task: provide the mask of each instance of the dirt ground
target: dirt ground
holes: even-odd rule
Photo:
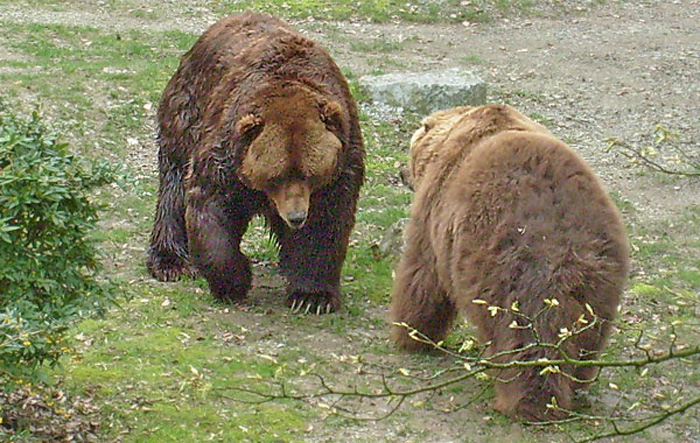
[[[491,101],[507,100],[526,112],[543,116],[549,128],[579,151],[601,177],[608,188],[633,204],[638,213],[653,219],[700,203],[700,182],[689,180],[662,187],[653,177],[642,177],[622,159],[604,151],[609,137],[640,145],[650,142],[655,125],[659,124],[678,132],[680,146],[692,153],[700,151],[700,125],[698,119],[700,92],[700,1],[643,0],[635,2],[611,2],[586,8],[574,6],[568,9],[578,12],[560,17],[553,13],[540,17],[499,19],[486,24],[429,25],[302,21],[292,24],[327,46],[339,65],[360,76],[370,73],[379,64],[390,66],[394,60],[394,72],[416,72],[457,67],[475,71],[489,86]],[[85,25],[117,31],[130,29],[177,30],[198,34],[219,18],[202,7],[196,18],[175,13],[169,18],[146,20],[111,14],[93,5],[80,11],[60,12],[3,5],[0,9],[0,17],[9,21]],[[403,42],[389,51],[374,54],[351,50],[352,43],[377,41]],[[577,5],[584,2],[569,1],[557,3]],[[184,0],[180,3],[194,6],[197,2]]]
[[[299,22],[293,24],[325,45],[339,64],[359,76],[372,72],[378,64],[393,60],[396,72],[434,70],[456,67],[472,70],[487,83],[492,101],[506,100],[526,113],[542,116],[548,127],[580,153],[600,176],[607,188],[634,207],[635,223],[642,224],[675,217],[690,205],[700,205],[700,180],[662,180],[654,174],[640,174],[640,169],[606,149],[609,136],[637,145],[650,144],[655,125],[660,124],[678,132],[678,144],[693,154],[700,150],[700,1],[651,1],[607,2],[559,19],[555,14],[539,17],[499,19],[487,24],[423,25],[390,24]],[[501,426],[496,431],[475,429],[466,423],[484,420],[484,411],[463,410],[448,416],[433,410],[421,415],[421,428],[430,430],[428,435],[402,435],[398,420],[325,429],[310,433],[310,439],[316,441],[520,441],[533,435],[517,426]],[[154,30],[175,29],[199,33],[218,18],[205,11],[196,18],[180,15],[145,21],[128,16],[110,14],[96,6],[68,13],[41,9],[29,10],[8,4],[0,6],[0,19],[18,22],[81,24],[113,30],[150,28]],[[338,343],[335,335],[316,330],[312,335],[300,337],[300,332],[280,331],[274,335],[276,342],[304,342],[306,346],[342,349],[347,343]],[[258,347],[264,347],[272,325],[240,312],[240,324],[251,329],[250,343],[258,336]],[[352,51],[351,42],[371,42],[379,40],[405,42],[394,51],[371,53]],[[385,338],[386,331],[358,329],[349,333],[351,339],[364,342]],[[663,426],[653,433],[659,441],[664,441],[669,434]],[[698,442],[700,431],[696,430],[686,440]],[[389,358],[396,363],[402,356],[394,356]]]
[[[700,128],[698,117],[700,93],[700,1],[627,3],[596,8],[584,14],[563,19],[549,18],[509,19],[486,25],[431,26],[427,25],[344,25],[343,30],[349,37],[358,36],[366,40],[379,39],[404,40],[408,41],[402,53],[392,53],[397,59],[410,60],[410,71],[433,70],[464,66],[466,58],[481,60],[468,66],[484,80],[492,91],[510,92],[528,91],[520,96],[511,96],[507,99],[530,114],[535,113],[545,117],[548,127],[578,150],[593,167],[609,188],[631,202],[638,211],[648,217],[655,218],[700,202],[699,182],[689,181],[668,187],[638,176],[638,170],[626,168],[625,161],[605,152],[607,138],[612,137],[642,145],[650,141],[649,135],[657,123],[679,131],[679,143],[690,152],[700,153]],[[355,54],[347,48],[327,41],[340,62],[358,69],[372,63],[364,54]],[[493,93],[489,99],[499,100],[498,93]]]

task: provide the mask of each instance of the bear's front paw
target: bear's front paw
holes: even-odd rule
[[[312,314],[319,315],[337,311],[340,306],[340,302],[339,298],[336,294],[328,292],[315,292],[311,293],[299,291],[293,291],[288,297],[287,303],[290,307],[291,313]]]
[[[153,277],[160,281],[166,282],[170,282],[179,280],[181,276],[186,276],[193,277],[197,275],[196,269],[187,260],[177,256],[171,257],[164,257],[156,255],[150,255],[147,264],[147,268]]]

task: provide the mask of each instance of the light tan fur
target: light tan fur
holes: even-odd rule
[[[342,143],[325,125],[323,112],[327,109],[334,109],[339,106],[334,102],[330,105],[319,103],[318,99],[302,86],[285,89],[279,96],[269,101],[259,115],[254,117],[248,115],[241,118],[236,126],[247,132],[259,129],[262,131],[250,144],[243,159],[240,174],[251,188],[266,192],[269,198],[274,190],[278,198],[286,193],[279,186],[286,186],[294,174],[306,181],[308,187],[313,190],[322,187],[334,179],[337,173],[337,160],[342,149]],[[294,103],[295,112],[289,113],[290,103]],[[255,123],[249,124],[252,119]]]
[[[573,358],[594,359],[604,347],[622,294],[628,268],[628,245],[620,214],[591,169],[575,152],[540,125],[508,106],[491,105],[474,108],[462,107],[430,115],[412,138],[410,172],[416,193],[407,230],[405,252],[397,270],[391,305],[391,321],[417,329],[435,343],[445,338],[458,312],[465,312],[494,361],[502,363],[518,360],[559,359],[564,354]],[[561,365],[560,370],[570,375],[540,374],[541,367],[508,368],[497,375],[495,408],[505,413],[529,420],[559,419],[566,413],[546,408],[553,396],[563,410],[573,409],[573,390],[581,386],[572,380],[591,381],[597,372],[595,368]],[[411,350],[431,349],[411,337],[405,327],[394,325],[393,338],[400,347]],[[560,334],[564,327],[576,333],[563,342]],[[558,306],[548,310],[546,301],[557,299]]]

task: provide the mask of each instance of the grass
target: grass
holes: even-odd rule
[[[391,41],[375,40],[370,42],[352,42],[350,45],[351,51],[362,52],[387,53],[396,51],[401,50],[404,44],[404,41],[397,41],[399,40]]]
[[[28,89],[35,96],[50,99],[44,106],[51,106],[50,112],[66,135],[80,143],[91,143],[81,148],[87,151],[96,148],[101,153],[123,158],[124,136],[143,133],[144,122],[149,116],[145,108],[157,102],[164,83],[177,66],[177,56],[185,51],[194,41],[195,37],[177,32],[169,32],[153,34],[136,31],[120,33],[105,33],[92,27],[35,24],[21,25],[4,22],[0,34],[8,43],[8,50],[26,55],[21,61],[12,61],[13,71],[0,73],[0,81],[13,86],[7,92],[9,96],[22,97]],[[162,48],[159,52],[153,51],[155,47]]]
[[[528,16],[557,13],[575,13],[580,11],[580,5],[575,8],[559,2],[545,2],[534,0],[474,0],[466,2],[461,0],[443,0],[437,1],[415,0],[283,0],[272,1],[258,0],[242,0],[235,2],[223,2],[212,0],[197,1],[191,0],[183,0],[176,11],[162,4],[131,0],[121,1],[110,0],[99,3],[100,10],[134,19],[156,21],[162,18],[164,14],[201,18],[204,12],[209,11],[219,16],[239,12],[248,9],[268,13],[289,19],[300,20],[344,21],[349,20],[379,23],[398,22],[434,24],[438,23],[489,22],[499,17]],[[77,1],[55,0],[48,2],[37,0],[0,0],[0,4],[16,5],[20,4],[52,11],[69,11],[89,7],[94,8],[94,4],[86,0]],[[606,0],[601,0],[595,3],[602,4]]]
[[[115,438],[126,429],[139,441],[173,441],[177,439],[195,442],[214,434],[221,441],[287,441],[303,431],[307,418],[304,412],[284,404],[245,407],[221,395],[235,387],[247,385],[250,377],[274,377],[280,365],[261,358],[252,358],[236,346],[231,346],[218,329],[222,325],[206,317],[203,303],[194,303],[177,292],[153,290],[140,292],[138,300],[126,306],[126,312],[115,313],[113,318],[86,322],[81,326],[79,334],[84,344],[90,339],[89,348],[82,349],[80,360],[66,365],[57,375],[63,385],[77,393],[86,393],[99,397],[103,405],[102,414],[111,421],[103,436],[106,440]],[[172,308],[163,309],[164,303]]]
[[[700,291],[700,282],[697,278],[699,266],[697,245],[688,248],[686,239],[699,238],[700,226],[697,222],[698,207],[688,206],[679,216],[652,224],[635,223],[638,214],[628,205],[624,205],[626,218],[632,222],[628,229],[632,249],[633,273],[617,324],[619,332],[612,338],[608,355],[627,355],[635,344],[660,349],[668,348],[671,342],[679,337],[681,346],[692,345],[700,340],[696,308]],[[680,360],[669,364],[628,371],[614,370],[605,374],[601,386],[612,383],[617,391],[632,399],[628,407],[634,416],[637,409],[658,410],[667,409],[676,402],[689,399],[685,391],[691,386],[697,386],[700,381],[700,373],[691,369],[692,361]],[[689,424],[687,420],[680,420],[679,424]],[[670,387],[666,389],[660,389],[660,385]]]
[[[322,318],[291,316],[283,305],[279,280],[264,270],[276,260],[276,248],[259,218],[246,233],[244,248],[255,262],[260,275],[250,304],[234,307],[215,304],[201,279],[171,284],[156,283],[147,276],[143,262],[155,204],[156,176],[153,137],[153,113],[163,87],[197,36],[183,31],[115,30],[105,27],[27,24],[1,20],[0,35],[10,59],[0,58],[0,78],[6,95],[29,109],[41,101],[43,113],[66,135],[75,150],[87,156],[106,157],[123,164],[132,179],[122,186],[103,190],[96,198],[108,205],[98,236],[103,244],[106,270],[128,297],[105,318],[86,321],[75,330],[74,357],[50,372],[54,383],[73,396],[85,396],[99,404],[100,438],[106,441],[302,441],[315,436],[310,430],[326,430],[328,435],[359,423],[331,417],[323,406],[280,402],[257,405],[242,404],[234,389],[264,380],[278,380],[314,367],[345,382],[356,380],[355,366],[340,362],[352,357],[383,361],[396,353],[386,342],[385,312],[391,288],[395,257],[379,257],[373,250],[391,224],[407,216],[412,195],[397,183],[398,166],[406,161],[407,143],[421,116],[406,116],[403,122],[383,123],[361,116],[366,147],[368,176],[361,197],[356,226],[344,271],[347,311]],[[640,227],[631,204],[617,200],[634,224],[630,228],[636,270],[621,315],[621,333],[614,338],[610,352],[623,354],[638,329],[646,329],[662,345],[669,336],[668,323],[678,319],[677,332],[683,337],[698,339],[696,307],[700,288],[700,207],[690,207],[677,219]],[[394,21],[441,23],[491,19],[495,13],[521,14],[536,10],[536,1],[471,1],[467,7],[457,0],[400,2],[391,0],[326,2],[309,0],[251,1],[186,3],[173,14],[195,17],[205,10],[217,16],[250,6],[287,17],[381,22]],[[698,373],[678,362],[672,369],[654,368],[644,377],[633,371],[606,371],[598,393],[611,381],[623,391],[644,397],[644,391],[658,388],[661,377],[682,386],[700,382]],[[136,1],[105,1],[102,7],[113,14],[154,21],[163,17],[163,6]],[[411,406],[388,421],[387,431],[409,439],[421,434],[423,408]],[[481,419],[490,432],[507,434],[516,426],[491,412],[483,400],[462,424]],[[390,54],[400,51],[402,41],[369,42],[358,40],[349,45],[356,52]],[[88,2],[22,0],[21,5],[58,11],[85,8]],[[395,357],[420,373],[447,363],[432,356]],[[459,327],[446,343],[455,348],[471,337],[470,329]],[[353,72],[344,70],[359,101],[365,98]],[[505,91],[506,98],[537,98],[537,91]],[[517,429],[523,441],[538,441],[542,431]],[[473,393],[474,386],[454,386],[449,394]],[[480,59],[465,55],[465,63],[485,63]],[[1,6],[17,4],[15,0],[0,0]],[[532,116],[546,123],[543,115]],[[546,433],[544,439],[559,439]],[[382,370],[396,370],[389,364]],[[478,418],[484,412],[490,420]]]

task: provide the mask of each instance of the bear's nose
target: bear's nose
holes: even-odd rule
[[[306,212],[300,211],[293,211],[288,214],[287,221],[291,228],[296,229],[301,228],[304,224],[307,218]]]

